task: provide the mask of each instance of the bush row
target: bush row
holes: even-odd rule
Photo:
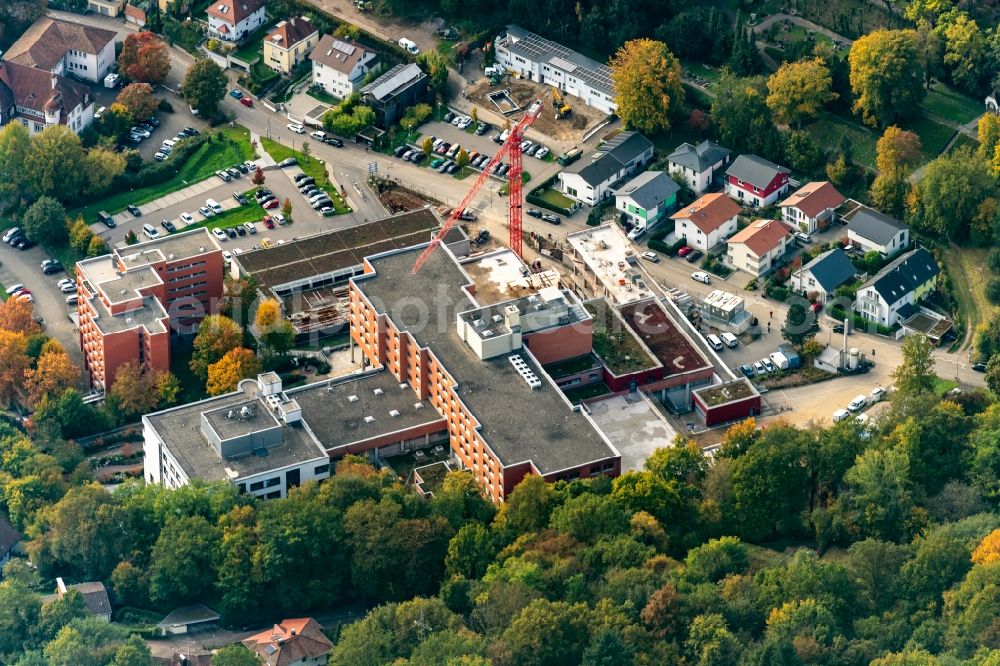
[[[176,176],[178,171],[197,151],[206,141],[210,140],[207,135],[203,134],[181,142],[175,147],[170,160],[159,162],[150,162],[136,172],[124,172],[115,179],[111,191],[120,191],[126,189],[138,189],[155,185],[165,182]]]
[[[887,336],[892,335],[893,329],[875,323],[865,319],[861,315],[851,312],[851,317],[855,328],[859,330],[868,331],[874,325],[877,334]],[[832,317],[841,322],[848,316],[845,310],[838,306],[830,306],[827,310],[827,314]]]

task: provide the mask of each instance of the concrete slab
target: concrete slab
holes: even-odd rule
[[[622,471],[641,470],[645,461],[656,449],[672,445],[677,433],[671,425],[643,393],[638,392],[589,403],[587,405],[596,424],[622,455]]]

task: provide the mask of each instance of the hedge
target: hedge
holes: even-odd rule
[[[206,141],[210,140],[210,136],[206,133],[182,141],[175,147],[170,160],[150,163],[136,172],[125,172],[116,178],[110,191],[120,191],[126,189],[138,189],[162,183],[176,176],[178,171]]]
[[[871,321],[865,319],[860,315],[856,313],[851,313],[851,317],[855,328],[859,330],[868,331],[870,327],[874,324],[876,333],[880,335],[888,336],[893,334],[894,329],[886,327]],[[830,306],[827,310],[828,315],[841,322],[847,317],[847,312],[838,306]]]

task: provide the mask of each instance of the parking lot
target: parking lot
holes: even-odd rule
[[[493,127],[481,136],[463,130],[444,122],[435,121],[426,124],[421,128],[422,134],[417,143],[418,149],[425,137],[433,136],[453,144],[458,143],[471,154],[475,152],[493,157],[501,146],[493,141],[492,137],[503,131],[502,127]],[[532,179],[545,178],[552,174],[558,167],[554,162],[546,162],[530,156],[524,156],[523,161],[524,170],[531,174]],[[504,159],[505,163],[509,164],[509,159]]]

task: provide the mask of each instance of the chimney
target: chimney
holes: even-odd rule
[[[51,90],[55,90],[57,86],[57,75],[53,73],[51,76]]]
[[[60,597],[67,592],[67,588],[62,578],[57,576],[56,580],[57,588],[57,593]]]

